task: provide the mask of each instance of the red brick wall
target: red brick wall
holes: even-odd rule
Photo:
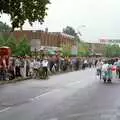
[[[41,43],[41,46],[51,46],[60,47],[60,45],[71,45],[75,44],[75,41],[68,37],[66,37],[60,34],[55,34],[46,32],[38,31],[34,32],[30,31],[21,31],[23,32],[19,31],[14,31],[13,33],[9,33],[14,36],[18,41],[24,37],[26,37],[30,42],[32,38],[33,39],[40,39]]]

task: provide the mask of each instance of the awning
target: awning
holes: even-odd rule
[[[53,55],[55,55],[57,53],[53,50],[48,50],[48,54]]]
[[[93,55],[98,56],[102,56],[102,54],[100,53],[90,53],[90,56],[95,56]]]

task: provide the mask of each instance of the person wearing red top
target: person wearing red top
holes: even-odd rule
[[[6,62],[5,57],[0,57],[0,80],[6,80],[6,72],[7,66]]]
[[[112,71],[113,79],[116,79],[117,75],[116,73],[117,71],[117,66],[114,64],[112,67]]]

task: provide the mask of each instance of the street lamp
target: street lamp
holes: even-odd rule
[[[80,25],[82,26],[78,26],[77,30],[77,34],[79,38],[79,41],[77,41],[77,48],[78,50],[80,46],[79,46],[82,34],[79,29],[84,28],[87,26],[85,25]]]
[[[80,25],[82,26],[78,26],[77,30],[77,34],[78,34],[80,38],[82,35],[81,30],[78,29],[85,28],[87,26],[85,25]]]

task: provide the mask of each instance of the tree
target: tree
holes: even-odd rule
[[[24,37],[25,38],[18,40],[21,42],[17,42],[15,38],[12,36],[11,36],[4,35],[0,36],[0,47],[5,46],[7,46],[11,48],[12,52],[13,55],[20,56],[30,55],[31,53],[30,45],[26,38]]]
[[[38,20],[41,23],[45,22],[44,21],[45,16],[47,15],[46,11],[48,8],[47,9],[47,4],[51,3],[50,2],[49,0],[0,0],[0,11],[1,13],[5,13],[9,15],[10,15],[11,19],[12,29],[13,32],[15,28],[21,28],[22,31],[22,27],[25,21],[28,20],[28,22],[29,22],[31,26],[32,24],[32,23]]]
[[[7,24],[0,21],[0,32],[7,32],[11,30],[11,29]]]
[[[63,29],[63,33],[70,35],[74,37],[74,39],[77,43],[78,45],[81,41],[80,38],[76,32],[75,29],[69,26],[67,26],[67,27]]]
[[[107,45],[105,49],[105,56],[108,57],[119,57],[120,55],[120,49],[119,45],[114,45],[116,44],[112,45]]]
[[[87,44],[81,41],[79,45],[78,54],[80,56],[89,56],[90,54],[89,48]]]
[[[16,39],[15,38],[11,36],[9,38],[7,35],[3,35],[1,36],[0,37],[0,47],[5,46],[7,46],[11,48],[13,55],[15,53],[17,45],[16,44]]]
[[[16,51],[15,54],[17,56],[21,56],[30,55],[31,53],[31,48],[29,43],[25,37],[21,40],[20,41],[17,45]]]
[[[63,33],[74,36],[75,38],[77,35],[77,34],[74,28],[73,28],[69,26],[67,26],[67,27],[63,29]]]
[[[77,43],[78,44],[84,43],[83,42],[77,34],[74,38],[74,39]]]
[[[7,46],[8,46],[12,49],[12,53],[15,54],[17,47],[17,43],[16,39],[12,36],[10,36],[7,41],[6,47]]]
[[[70,56],[71,54],[71,46],[67,45],[63,45],[62,48],[63,57],[64,56]]]

